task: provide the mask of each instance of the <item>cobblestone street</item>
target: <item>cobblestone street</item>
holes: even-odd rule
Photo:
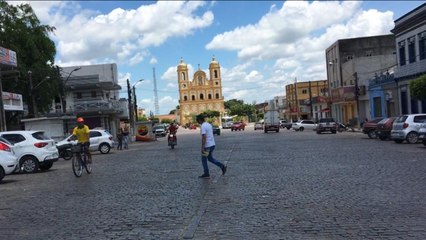
[[[72,172],[71,161],[58,160],[49,171],[32,174],[16,174],[6,176],[0,184],[0,239],[219,239],[426,239],[426,148],[421,144],[397,144],[393,142],[368,139],[365,134],[349,132],[317,135],[314,131],[299,132],[282,130],[278,133],[265,134],[250,127],[243,131],[233,132],[223,129],[221,135],[216,137],[216,149],[213,156],[228,165],[228,172],[223,177],[219,168],[210,164],[211,179],[197,179],[202,174],[199,130],[178,129],[178,146],[173,150],[167,147],[166,138],[160,138],[155,142],[130,144],[130,150],[116,151],[103,155],[96,153],[93,158],[93,173],[77,179]]]

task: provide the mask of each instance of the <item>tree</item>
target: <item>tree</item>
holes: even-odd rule
[[[212,110],[208,110],[202,113],[202,114],[207,117],[210,118],[220,117],[220,112],[218,111]]]
[[[426,99],[426,74],[425,74],[410,82],[410,88],[411,94],[414,99],[422,100]]]
[[[3,87],[4,91],[14,92],[23,95],[23,99],[28,105],[32,113],[31,93],[33,93],[38,110],[44,112],[49,108],[52,101],[58,94],[60,77],[54,65],[54,59],[56,52],[56,48],[54,42],[50,39],[48,35],[54,32],[55,28],[47,25],[41,25],[35,13],[29,4],[23,4],[16,6],[10,5],[3,0],[0,0],[0,46],[13,50],[17,53],[18,69],[19,74],[16,79],[12,81],[5,79]],[[30,88],[30,76],[33,83],[33,89]],[[31,71],[31,76],[28,72]]]

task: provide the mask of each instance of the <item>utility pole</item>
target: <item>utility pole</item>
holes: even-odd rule
[[[38,113],[36,112],[38,112],[35,100],[34,91],[33,87],[32,74],[31,70],[28,71],[28,72],[30,88],[30,92],[32,104],[33,115],[35,118],[38,117]]]
[[[357,112],[356,116],[357,120],[357,125],[360,121],[359,116],[359,92],[358,79],[357,72],[356,72],[352,75],[354,76],[355,86],[355,92],[354,90],[356,104],[356,108]]]
[[[297,118],[297,122],[300,119],[299,114],[299,110],[298,95],[297,82],[297,78],[296,76],[294,85],[295,89],[295,94],[296,108]]]
[[[309,96],[310,112],[310,119],[313,119],[313,109],[312,96],[311,85],[311,81],[309,81]]]
[[[6,121],[4,107],[3,98],[2,81],[1,77],[2,79],[1,68],[0,71],[0,131],[6,131]]]
[[[158,115],[159,115],[159,104],[158,100],[157,85],[155,72],[155,68],[153,68],[153,73],[154,87],[155,107],[155,114]]]
[[[137,84],[133,85],[132,90],[133,90],[134,106],[134,111],[135,121],[139,120],[138,119],[137,103],[135,88],[135,85]]]
[[[133,125],[133,111],[132,106],[133,106],[131,101],[132,97],[131,89],[132,91],[130,84],[129,79],[127,79],[127,84],[128,96],[128,100],[129,116],[129,124],[131,128]]]

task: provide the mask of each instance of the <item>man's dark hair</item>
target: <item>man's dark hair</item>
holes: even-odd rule
[[[205,117],[203,114],[200,114],[196,116],[196,120],[199,121],[204,121]]]

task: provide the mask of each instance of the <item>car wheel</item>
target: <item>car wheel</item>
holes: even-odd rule
[[[299,128],[300,131],[304,131],[304,128],[302,127]]]
[[[103,143],[99,146],[99,150],[102,154],[106,154],[110,152],[110,147],[107,143]]]
[[[31,156],[24,156],[20,161],[20,166],[23,172],[28,173],[34,173],[38,171],[39,165],[38,161],[35,157]]]
[[[394,142],[399,144],[403,142],[403,140],[397,139],[398,140],[394,140]]]
[[[290,127],[287,127],[287,130],[290,130]]]
[[[332,131],[332,134],[336,134],[337,132],[336,131]]]
[[[321,132],[320,131],[316,131],[317,134],[321,134]]]
[[[380,136],[379,139],[383,141],[386,140],[386,137],[382,136]]]
[[[53,162],[48,162],[50,163],[43,163],[40,165],[40,169],[45,171],[50,169],[53,165]]]
[[[369,131],[371,132],[367,132],[369,133],[367,134],[370,139],[374,139],[377,138],[376,132],[374,131]]]
[[[5,177],[5,173],[4,169],[0,166],[0,181]]]
[[[418,134],[415,132],[411,132],[407,134],[406,139],[408,143],[413,144],[417,142],[418,140]]]
[[[426,145],[426,140],[423,140],[422,142],[425,147]]]

